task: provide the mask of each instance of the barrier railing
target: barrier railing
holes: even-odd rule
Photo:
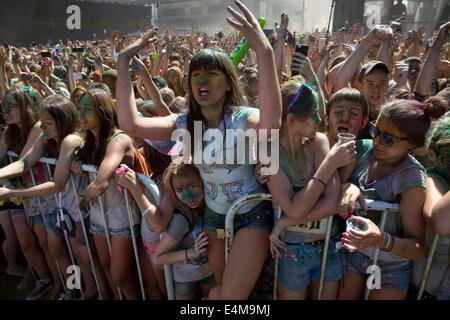
[[[234,236],[234,230],[233,225],[235,216],[242,205],[252,201],[273,201],[275,216],[275,220],[281,216],[281,209],[274,200],[271,194],[265,193],[258,193],[243,196],[235,200],[229,208],[226,215],[225,228],[225,262],[227,261]],[[142,299],[146,299],[137,244],[136,236],[134,232],[131,208],[126,188],[124,194],[126,203],[129,222],[132,235],[133,247],[137,268]],[[366,206],[369,210],[378,211],[382,213],[379,225],[380,230],[384,230],[388,212],[398,212],[399,208],[399,204],[372,200],[365,200]],[[329,216],[327,222],[324,249],[322,260],[318,299],[322,298],[323,291],[324,275],[331,231],[333,216]],[[100,299],[102,299],[97,272],[95,266],[92,251],[82,213],[78,210],[80,220],[84,239],[87,247],[91,268],[99,295]],[[140,173],[136,173],[140,182],[145,185],[148,195],[152,197],[154,202],[159,206],[160,198],[159,187],[150,178]],[[438,240],[438,235],[435,235],[427,260],[417,299],[420,300],[426,284]],[[172,265],[164,265],[166,287],[169,301],[175,299],[172,269]],[[105,226],[105,232],[109,252],[111,255],[111,242],[108,227],[107,219],[104,209],[102,196],[97,198],[102,212]],[[57,212],[60,220],[64,225],[65,220],[60,193],[54,195],[58,208]],[[47,171],[51,180],[53,180],[50,165],[56,165],[56,159],[43,157],[38,161],[46,165]],[[76,265],[67,230],[63,228],[64,236],[71,262]],[[93,174],[90,180],[95,180],[97,172],[97,166],[82,164],[83,171]],[[278,256],[276,256],[275,261],[274,288],[274,298],[276,301],[277,291]],[[66,291],[66,283],[57,259],[55,260],[61,282]],[[39,204],[41,214],[47,232],[47,227],[45,215],[42,208],[40,197],[35,197]],[[72,174],[70,176],[72,188],[78,202],[78,192]],[[377,266],[380,249],[376,248],[372,264]],[[13,157],[18,158],[17,154],[9,150],[7,154],[11,162],[13,162]],[[33,185],[37,185],[34,175],[33,170],[29,169]],[[367,288],[365,298],[367,300],[370,294],[371,289]],[[124,299],[119,287],[118,290],[120,299]],[[82,297],[84,298],[84,292],[80,289]],[[358,203],[356,208],[360,209]]]
[[[143,301],[146,298],[140,262],[139,257],[138,246],[133,226],[132,210],[130,204],[127,190],[125,188],[124,193],[128,217],[132,238],[134,254],[137,267],[139,282]],[[100,299],[102,299],[99,283],[88,235],[82,213],[78,210],[80,220],[84,239],[87,245],[88,253],[92,271]],[[138,172],[137,176],[140,182],[145,185],[148,195],[152,197],[154,202],[159,206],[160,197],[159,190],[156,184],[147,176]],[[164,265],[167,292],[169,300],[175,300],[173,282],[172,269],[172,265]],[[112,249],[110,235],[108,229],[108,220],[104,210],[103,199],[103,195],[97,198],[104,219],[105,231],[109,254],[111,254]],[[62,192],[54,194],[57,210],[58,219],[64,224],[65,220],[62,203]],[[50,165],[56,165],[57,160],[53,158],[47,158],[43,157],[39,161],[45,165],[51,181],[53,181],[53,176],[51,170]],[[66,228],[62,227],[66,244],[72,264],[76,265],[75,259]],[[82,170],[93,175],[89,175],[91,183],[96,178],[97,172],[97,167],[92,165],[82,164]],[[79,190],[77,190],[72,174],[70,176],[70,182],[77,201]],[[55,259],[56,264],[58,268],[58,272],[65,290],[66,290],[65,281],[57,260]],[[46,220],[39,197],[35,197],[38,201],[47,232],[47,227]],[[16,153],[9,151],[8,154],[10,161],[13,162],[13,157],[18,158]],[[35,177],[31,168],[30,173],[33,185],[36,185]],[[117,287],[120,299],[124,299],[119,287]],[[84,292],[80,289],[82,297],[84,298]]]

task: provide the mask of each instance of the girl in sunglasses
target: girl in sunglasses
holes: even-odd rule
[[[425,223],[421,214],[426,195],[426,175],[424,169],[415,158],[410,155],[409,151],[425,144],[425,135],[430,125],[430,116],[437,118],[443,114],[444,108],[430,99],[423,104],[413,100],[396,100],[389,103],[382,108],[376,122],[369,123],[369,131],[373,139],[371,144],[366,144],[367,148],[359,153],[357,166],[348,183],[343,185],[339,209],[340,215],[355,214],[353,218],[368,225],[368,230],[363,232],[343,233],[342,241],[347,252],[347,273],[342,282],[338,295],[338,299],[362,299],[364,292],[366,270],[372,263],[376,247],[380,248],[378,265],[381,269],[381,289],[371,291],[368,299],[400,300],[405,298],[410,280],[411,260],[420,260],[424,255]],[[400,212],[389,212],[383,232],[378,228],[381,213],[368,211],[363,198],[391,202],[400,202]],[[362,211],[355,212],[356,200],[361,204]]]

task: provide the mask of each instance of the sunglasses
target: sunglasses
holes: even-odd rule
[[[408,138],[399,138],[392,135],[384,132],[380,132],[378,127],[376,126],[375,121],[373,121],[369,123],[369,133],[372,139],[374,139],[379,136],[380,138],[380,142],[386,147],[390,147],[395,143],[404,140],[408,140]]]

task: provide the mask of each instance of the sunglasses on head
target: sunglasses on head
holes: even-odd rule
[[[380,138],[380,142],[386,147],[390,147],[395,143],[399,141],[406,140],[408,140],[408,138],[399,138],[392,135],[384,132],[380,132],[379,128],[376,126],[375,121],[373,121],[369,123],[369,133],[372,139],[374,139],[379,136]]]

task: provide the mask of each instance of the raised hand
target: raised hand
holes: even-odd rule
[[[228,6],[227,9],[230,13],[236,20],[231,18],[227,18],[227,22],[234,28],[242,33],[249,43],[251,48],[257,52],[271,47],[269,42],[258,22],[254,15],[250,12],[246,6],[242,4],[239,0],[235,0],[236,4],[243,13],[243,15],[239,13],[232,8]]]
[[[280,35],[283,36],[287,29],[289,21],[287,14],[283,13],[281,16],[281,21],[280,25],[276,28],[276,32]]]
[[[398,62],[395,66],[394,79],[398,86],[398,88],[406,88],[407,86],[408,74],[409,68],[408,64]]]
[[[132,43],[120,52],[120,56],[125,57],[128,61],[132,58],[149,43],[156,41],[157,39],[158,38],[154,37],[156,34],[156,30],[151,30],[151,31],[147,33],[142,37],[138,39],[134,42]]]
[[[305,77],[305,80],[309,81],[313,81],[315,78],[315,73],[312,66],[310,59],[301,53],[297,52],[295,52],[292,59],[292,63],[291,67],[292,71],[294,71],[298,72],[303,76]]]
[[[372,46],[380,45],[384,42],[393,39],[394,34],[392,28],[386,25],[376,25],[376,26],[372,28],[366,38],[368,43]]]

